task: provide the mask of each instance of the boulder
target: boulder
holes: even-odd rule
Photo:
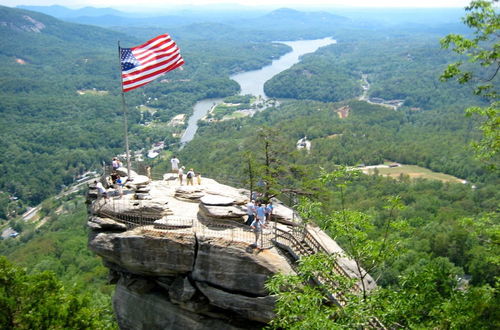
[[[224,320],[207,317],[184,309],[170,302],[166,296],[158,292],[140,293],[130,290],[125,286],[118,283],[113,298],[113,307],[117,322],[120,329],[163,329],[184,330],[188,329],[193,330],[211,330],[215,329],[226,330],[254,329],[263,327],[251,322],[245,322],[234,320]]]
[[[267,291],[264,286],[267,279],[272,275],[279,272],[285,274],[293,274],[294,272],[289,264],[275,249],[263,250],[254,250],[247,244],[227,241],[219,238],[203,237],[198,237],[198,251],[192,277],[196,282],[204,282],[228,291],[247,293],[252,296],[267,296]]]
[[[280,203],[273,203],[273,209],[272,220],[291,225],[297,224],[302,222],[298,214],[294,214],[294,211],[290,208]]]
[[[122,233],[99,233],[89,239],[89,248],[107,261],[117,265],[130,273],[149,276],[167,276],[185,274],[192,271],[195,258],[195,252],[196,240],[193,233],[184,233],[184,234],[168,232],[163,233],[159,236],[149,235],[145,236],[141,234],[139,229]]]
[[[134,174],[136,175],[131,175],[130,181],[133,185],[138,186],[144,186],[150,183],[150,178],[144,175],[140,175]]]
[[[209,184],[205,185],[205,194],[210,195],[215,195],[227,197],[234,199],[234,203],[239,205],[243,205],[249,202],[249,197],[246,190],[242,189],[238,189],[230,186],[216,183],[217,184]]]
[[[141,201],[126,199],[122,199],[118,200],[110,200],[100,205],[93,211],[98,215],[104,215],[105,218],[107,214],[122,215],[125,217],[143,217],[160,219],[161,218],[172,213],[165,203],[161,203],[153,200],[141,200]]]
[[[238,294],[230,293],[213,287],[205,283],[197,282],[196,284],[202,293],[207,297],[211,304],[220,308],[233,311],[247,319],[265,323],[270,322],[275,316],[274,309],[276,300],[274,296],[256,297],[250,297]]]
[[[87,223],[88,227],[96,231],[118,231],[122,232],[127,230],[127,226],[124,224],[109,218],[91,217]]]
[[[151,189],[149,186],[139,186],[137,187],[135,192],[138,193],[149,193]]]
[[[245,220],[243,218],[246,214],[246,210],[241,206],[214,206],[210,205],[200,204],[199,210],[199,214],[202,219],[209,220],[216,220],[227,219],[236,220],[242,222]]]
[[[182,200],[189,201],[197,201],[202,197],[205,195],[204,189],[199,186],[180,186],[176,188],[175,193],[175,197]]]
[[[242,205],[246,204],[249,200],[245,190],[241,189],[237,189],[229,186],[223,185],[216,183],[208,183],[203,185],[187,186],[181,186],[177,187],[175,193],[175,197],[183,200],[192,201],[196,201],[200,200],[203,196],[214,196],[210,198],[215,198],[215,196],[226,197],[232,199],[234,204]],[[225,199],[224,201],[229,201],[229,199]]]
[[[235,202],[234,198],[224,196],[208,194],[202,197],[201,197],[200,201],[203,205],[218,206],[229,206],[233,205]]]
[[[119,167],[116,171],[120,176],[121,177],[127,177],[128,175],[128,169],[125,167]],[[133,170],[130,171],[131,177],[136,177],[138,174]]]
[[[140,193],[136,192],[135,195],[134,195],[137,200],[151,200],[152,198],[152,196],[148,193]]]

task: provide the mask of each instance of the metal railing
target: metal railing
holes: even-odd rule
[[[326,249],[310,232],[305,225],[298,225],[288,226],[289,231],[279,228],[276,221],[268,222],[267,227],[260,232],[252,231],[250,227],[231,220],[225,220],[224,222],[209,220],[201,218],[185,218],[172,216],[172,212],[165,208],[157,211],[146,210],[142,200],[117,200],[112,198],[107,199],[100,196],[92,202],[90,209],[92,215],[109,218],[126,225],[128,229],[140,228],[145,232],[157,234],[164,232],[176,232],[191,233],[205,237],[220,237],[233,242],[252,243],[263,249],[268,249],[276,246],[287,251],[296,261],[303,257],[313,255],[317,253],[331,254]],[[340,291],[326,293],[332,300],[341,306],[345,306],[348,300],[345,294]],[[327,276],[322,276],[320,269],[316,275],[315,282],[320,285],[326,283],[333,287],[338,284]],[[337,275],[352,278],[335,260],[333,266],[333,272]],[[372,328],[385,329],[382,323],[376,318],[371,318],[369,324]],[[355,283],[351,289],[359,294],[362,290],[359,284]],[[165,221],[156,221],[161,219]]]
[[[275,223],[268,223],[266,228],[264,228],[260,231],[254,231],[248,226],[235,221],[227,220],[223,223],[201,218],[178,217],[170,215],[172,214],[167,208],[157,212],[145,209],[145,203],[140,200],[122,200],[108,199],[100,197],[94,201],[90,208],[92,216],[108,218],[124,224],[130,229],[140,228],[144,231],[157,233],[163,231],[189,232],[204,236],[220,237],[233,242],[242,242],[256,244],[258,248],[267,249],[273,247],[273,232]]]

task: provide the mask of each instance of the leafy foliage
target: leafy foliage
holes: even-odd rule
[[[121,40],[124,46],[139,44],[143,40],[100,28],[66,23],[45,15],[24,10],[0,7],[0,15],[5,23],[0,26],[0,36],[3,46],[0,52],[0,67],[3,74],[0,80],[0,111],[2,118],[0,125],[0,138],[5,142],[0,147],[0,152],[3,156],[0,165],[0,191],[19,198],[21,206],[35,205],[69,185],[80,175],[89,170],[101,168],[102,162],[123,151],[123,119],[119,91],[120,87],[116,48],[117,40]],[[179,44],[186,62],[185,69],[172,72],[164,79],[127,94],[127,102],[129,106],[130,142],[132,150],[147,148],[154,142],[165,141],[168,146],[179,141],[171,135],[179,132],[179,128],[169,127],[166,123],[178,113],[191,114],[193,106],[197,100],[212,97],[224,97],[237,93],[239,86],[227,76],[231,73],[261,67],[288,50],[288,46],[276,44],[220,41],[201,42],[179,40]],[[1,202],[0,217],[5,219],[8,207],[14,209],[13,205]],[[149,113],[141,113],[137,106],[146,105],[154,110]],[[154,36],[149,29],[147,38]]]
[[[450,34],[441,40],[442,48],[450,48],[458,54],[464,54],[468,57],[470,65],[466,65],[461,61],[448,65],[441,76],[442,81],[456,78],[460,84],[475,83],[474,94],[482,95],[490,101],[490,105],[486,107],[471,107],[466,110],[468,115],[480,115],[483,121],[480,127],[483,135],[480,141],[474,143],[478,158],[492,161],[491,167],[496,168],[498,159],[497,153],[500,149],[500,114],[497,88],[498,80],[498,73],[500,69],[500,47],[498,31],[500,27],[500,17],[497,6],[498,0],[474,0],[465,8],[468,12],[462,21],[473,30],[473,38],[469,38],[456,34]]]
[[[0,259],[0,307],[0,324],[1,328],[38,329],[71,328],[76,329],[88,328],[111,329],[115,328],[111,320],[111,311],[88,295],[76,294],[75,290],[67,289],[56,278],[53,273],[45,272],[29,275],[23,270],[10,264],[3,255]]]

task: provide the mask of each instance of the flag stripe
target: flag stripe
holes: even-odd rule
[[[170,67],[182,61],[182,57],[179,55],[175,60],[164,63],[152,69],[141,72],[140,75],[124,75],[123,80],[123,84],[126,85],[145,79],[159,75],[165,72],[170,71]]]
[[[174,60],[176,57],[180,55],[179,49],[175,52],[170,54],[163,54],[144,63],[139,67],[134,68],[126,71],[123,75],[129,75],[138,74],[145,71],[163,64],[164,63]]]
[[[128,91],[146,84],[152,81],[162,74],[169,71],[173,70],[180,66],[184,64],[184,62],[182,58],[181,58],[175,63],[174,63],[167,67],[161,70],[156,72],[149,75],[144,76],[140,79],[130,80],[124,83],[123,86],[124,91]]]
[[[138,58],[142,58],[154,53],[165,50],[166,51],[173,48],[177,49],[176,44],[172,42],[167,43],[163,41],[163,43],[156,45],[158,46],[154,49],[131,49],[133,54]]]
[[[139,46],[128,48],[121,48],[120,55],[122,67],[122,90],[126,92],[147,84],[166,72],[173,70],[184,64],[184,60],[180,54],[180,50],[168,34],[163,34],[152,39]]]

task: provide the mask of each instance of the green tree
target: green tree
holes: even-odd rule
[[[384,218],[384,223],[381,224],[382,230],[382,234],[380,238],[372,234],[375,230],[374,221],[367,213],[349,210],[346,205],[345,190],[350,182],[360,175],[359,171],[351,170],[341,165],[337,170],[329,173],[323,173],[320,180],[325,187],[332,187],[338,191],[338,197],[340,200],[340,209],[332,212],[331,214],[324,214],[321,221],[325,230],[334,238],[339,240],[344,243],[343,247],[348,256],[354,260],[357,270],[357,275],[360,279],[363,297],[366,298],[368,291],[365,285],[365,280],[367,276],[378,268],[383,266],[384,262],[391,258],[395,258],[401,250],[398,246],[398,242],[397,238],[389,234],[394,231],[403,231],[406,224],[405,222],[396,218],[396,211],[403,208],[403,206],[399,197],[394,197],[389,199],[389,203],[386,207],[390,213]]]
[[[29,275],[23,270],[9,263],[5,257],[0,257],[0,328],[5,329],[9,328],[26,329],[90,329],[115,329],[111,317],[111,312],[99,306],[98,302],[92,300],[89,295],[78,294],[65,288],[53,273],[45,272]]]
[[[474,144],[479,158],[487,160],[495,159],[500,148],[500,106],[496,83],[498,83],[498,73],[500,69],[500,45],[499,41],[500,17],[497,6],[498,0],[474,0],[466,9],[467,13],[463,20],[466,25],[473,30],[473,37],[469,38],[456,34],[449,34],[440,41],[443,48],[451,47],[455,53],[467,55],[469,63],[476,64],[467,66],[462,60],[449,65],[442,74],[441,79],[445,80],[456,78],[459,83],[475,83],[474,94],[486,97],[491,103],[486,107],[471,107],[466,110],[467,115],[479,114],[484,120],[480,127],[483,133],[482,139]],[[496,167],[494,162],[491,166]]]

